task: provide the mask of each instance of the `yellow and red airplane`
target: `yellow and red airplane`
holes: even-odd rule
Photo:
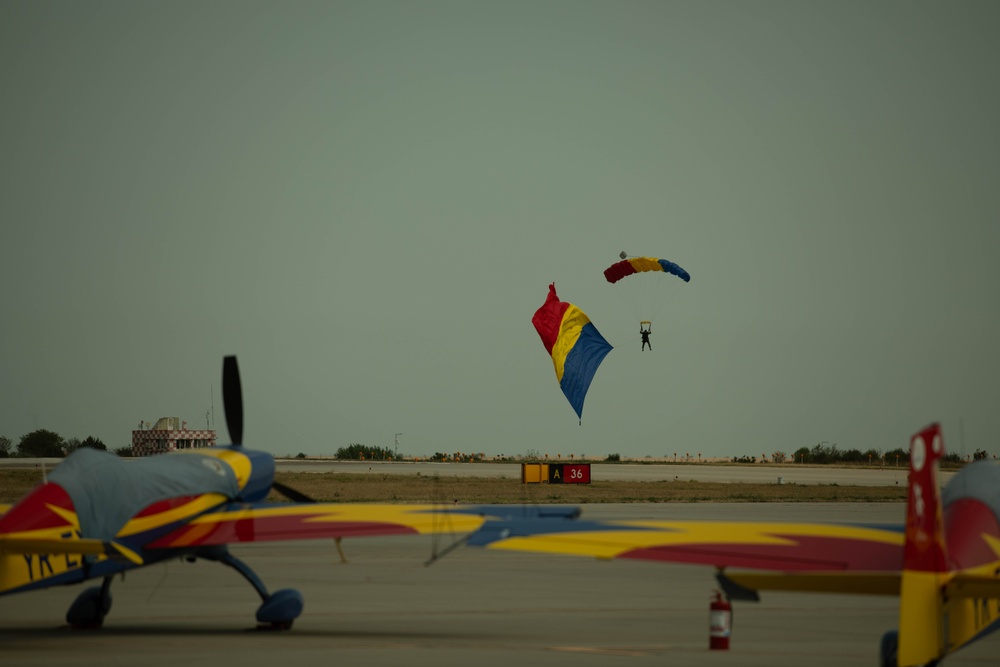
[[[227,545],[241,542],[337,538],[348,537],[403,534],[473,533],[487,518],[515,520],[519,517],[574,517],[576,508],[545,508],[521,506],[461,506],[319,503],[274,480],[275,463],[272,454],[242,448],[243,403],[236,357],[226,357],[223,368],[223,393],[227,425],[233,444],[130,460],[89,448],[78,449],[59,464],[43,482],[10,508],[0,507],[0,596],[102,578],[102,584],[83,590],[70,607],[65,618],[72,627],[100,627],[111,606],[110,586],[113,576],[131,569],[176,558],[213,560],[234,568],[252,585],[263,600],[255,615],[258,623],[288,629],[303,609],[303,596],[293,588],[269,592],[257,574],[230,552]],[[265,501],[273,488],[293,503],[270,503]]]
[[[756,601],[760,590],[899,596],[899,628],[883,635],[880,650],[882,666],[903,667],[934,664],[958,649],[1000,629],[1000,467],[985,461],[969,464],[953,477],[941,496],[938,465],[945,452],[940,427],[934,423],[911,438],[909,486],[905,525],[875,526],[860,522],[854,524],[661,521],[560,522],[556,523],[488,521],[467,543],[493,549],[710,565],[717,568],[717,578],[730,599]]]

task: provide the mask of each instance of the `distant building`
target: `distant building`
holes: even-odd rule
[[[140,430],[132,430],[132,455],[136,457],[152,455],[181,450],[216,446],[216,432],[212,430],[190,430],[186,428],[186,422],[182,422],[176,417],[159,418],[153,427],[144,429],[140,422]]]

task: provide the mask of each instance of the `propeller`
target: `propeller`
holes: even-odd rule
[[[226,421],[231,441],[234,446],[242,446],[243,424],[243,404],[239,371],[236,356],[232,355],[224,357],[222,388]]]
[[[314,503],[318,501],[288,486],[276,481],[272,481],[271,488],[283,495],[291,501],[303,503]]]
[[[242,447],[243,424],[244,419],[241,383],[236,355],[231,355],[224,358],[222,387],[226,421],[232,444],[238,447]],[[294,502],[309,503],[315,503],[314,499],[286,485],[272,480],[271,488]]]

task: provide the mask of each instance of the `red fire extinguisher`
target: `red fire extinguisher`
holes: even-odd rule
[[[732,628],[732,608],[730,602],[722,596],[721,591],[716,590],[710,605],[710,650],[728,650]]]

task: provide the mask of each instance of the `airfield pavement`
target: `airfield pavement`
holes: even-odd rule
[[[0,597],[0,664],[21,667],[64,667],[69,664],[160,667],[312,665],[529,667],[537,666],[673,665],[763,667],[875,665],[879,638],[897,623],[896,597],[765,593],[761,603],[735,603],[734,628],[730,651],[708,650],[708,605],[715,583],[711,568],[569,557],[494,552],[468,547],[458,549],[430,567],[423,566],[435,543],[431,536],[346,539],[343,544],[349,563],[340,564],[332,541],[254,544],[233,547],[233,551],[255,569],[270,589],[298,588],[305,596],[305,611],[289,632],[254,631],[253,614],[260,600],[239,574],[217,563],[173,561],[132,572],[111,586],[115,604],[100,631],[73,631],[64,626],[63,615],[82,585]],[[587,505],[583,511],[587,518],[657,518],[900,522],[903,503],[673,504]],[[1000,639],[988,638],[947,659],[945,665],[996,665]]]
[[[900,467],[843,467],[788,464],[784,465],[751,465],[685,464],[591,463],[591,476],[594,481],[651,481],[672,480],[729,483],[777,483],[779,476],[786,484],[830,484],[864,486],[906,485],[907,469]],[[281,472],[364,474],[372,473],[453,477],[489,477],[521,480],[521,463],[460,463],[417,461],[388,462],[340,461],[329,459],[276,459],[276,469]],[[43,467],[52,470],[62,459],[0,458],[0,468]],[[941,479],[945,484],[955,472],[942,470]],[[568,460],[551,460],[547,463],[573,463]]]
[[[779,477],[787,484],[830,484],[864,486],[879,486],[906,485],[907,468],[817,466],[792,464],[779,466],[765,465],[671,464],[591,463],[591,478],[596,481],[649,481],[672,480],[729,483],[777,483]],[[369,473],[452,476],[488,477],[521,479],[521,465],[516,463],[454,463],[405,461],[401,462],[373,462],[353,461],[277,459],[276,466],[280,472],[299,472],[365,474]],[[955,473],[942,470],[942,484]],[[548,463],[574,463],[569,460],[549,460]]]

